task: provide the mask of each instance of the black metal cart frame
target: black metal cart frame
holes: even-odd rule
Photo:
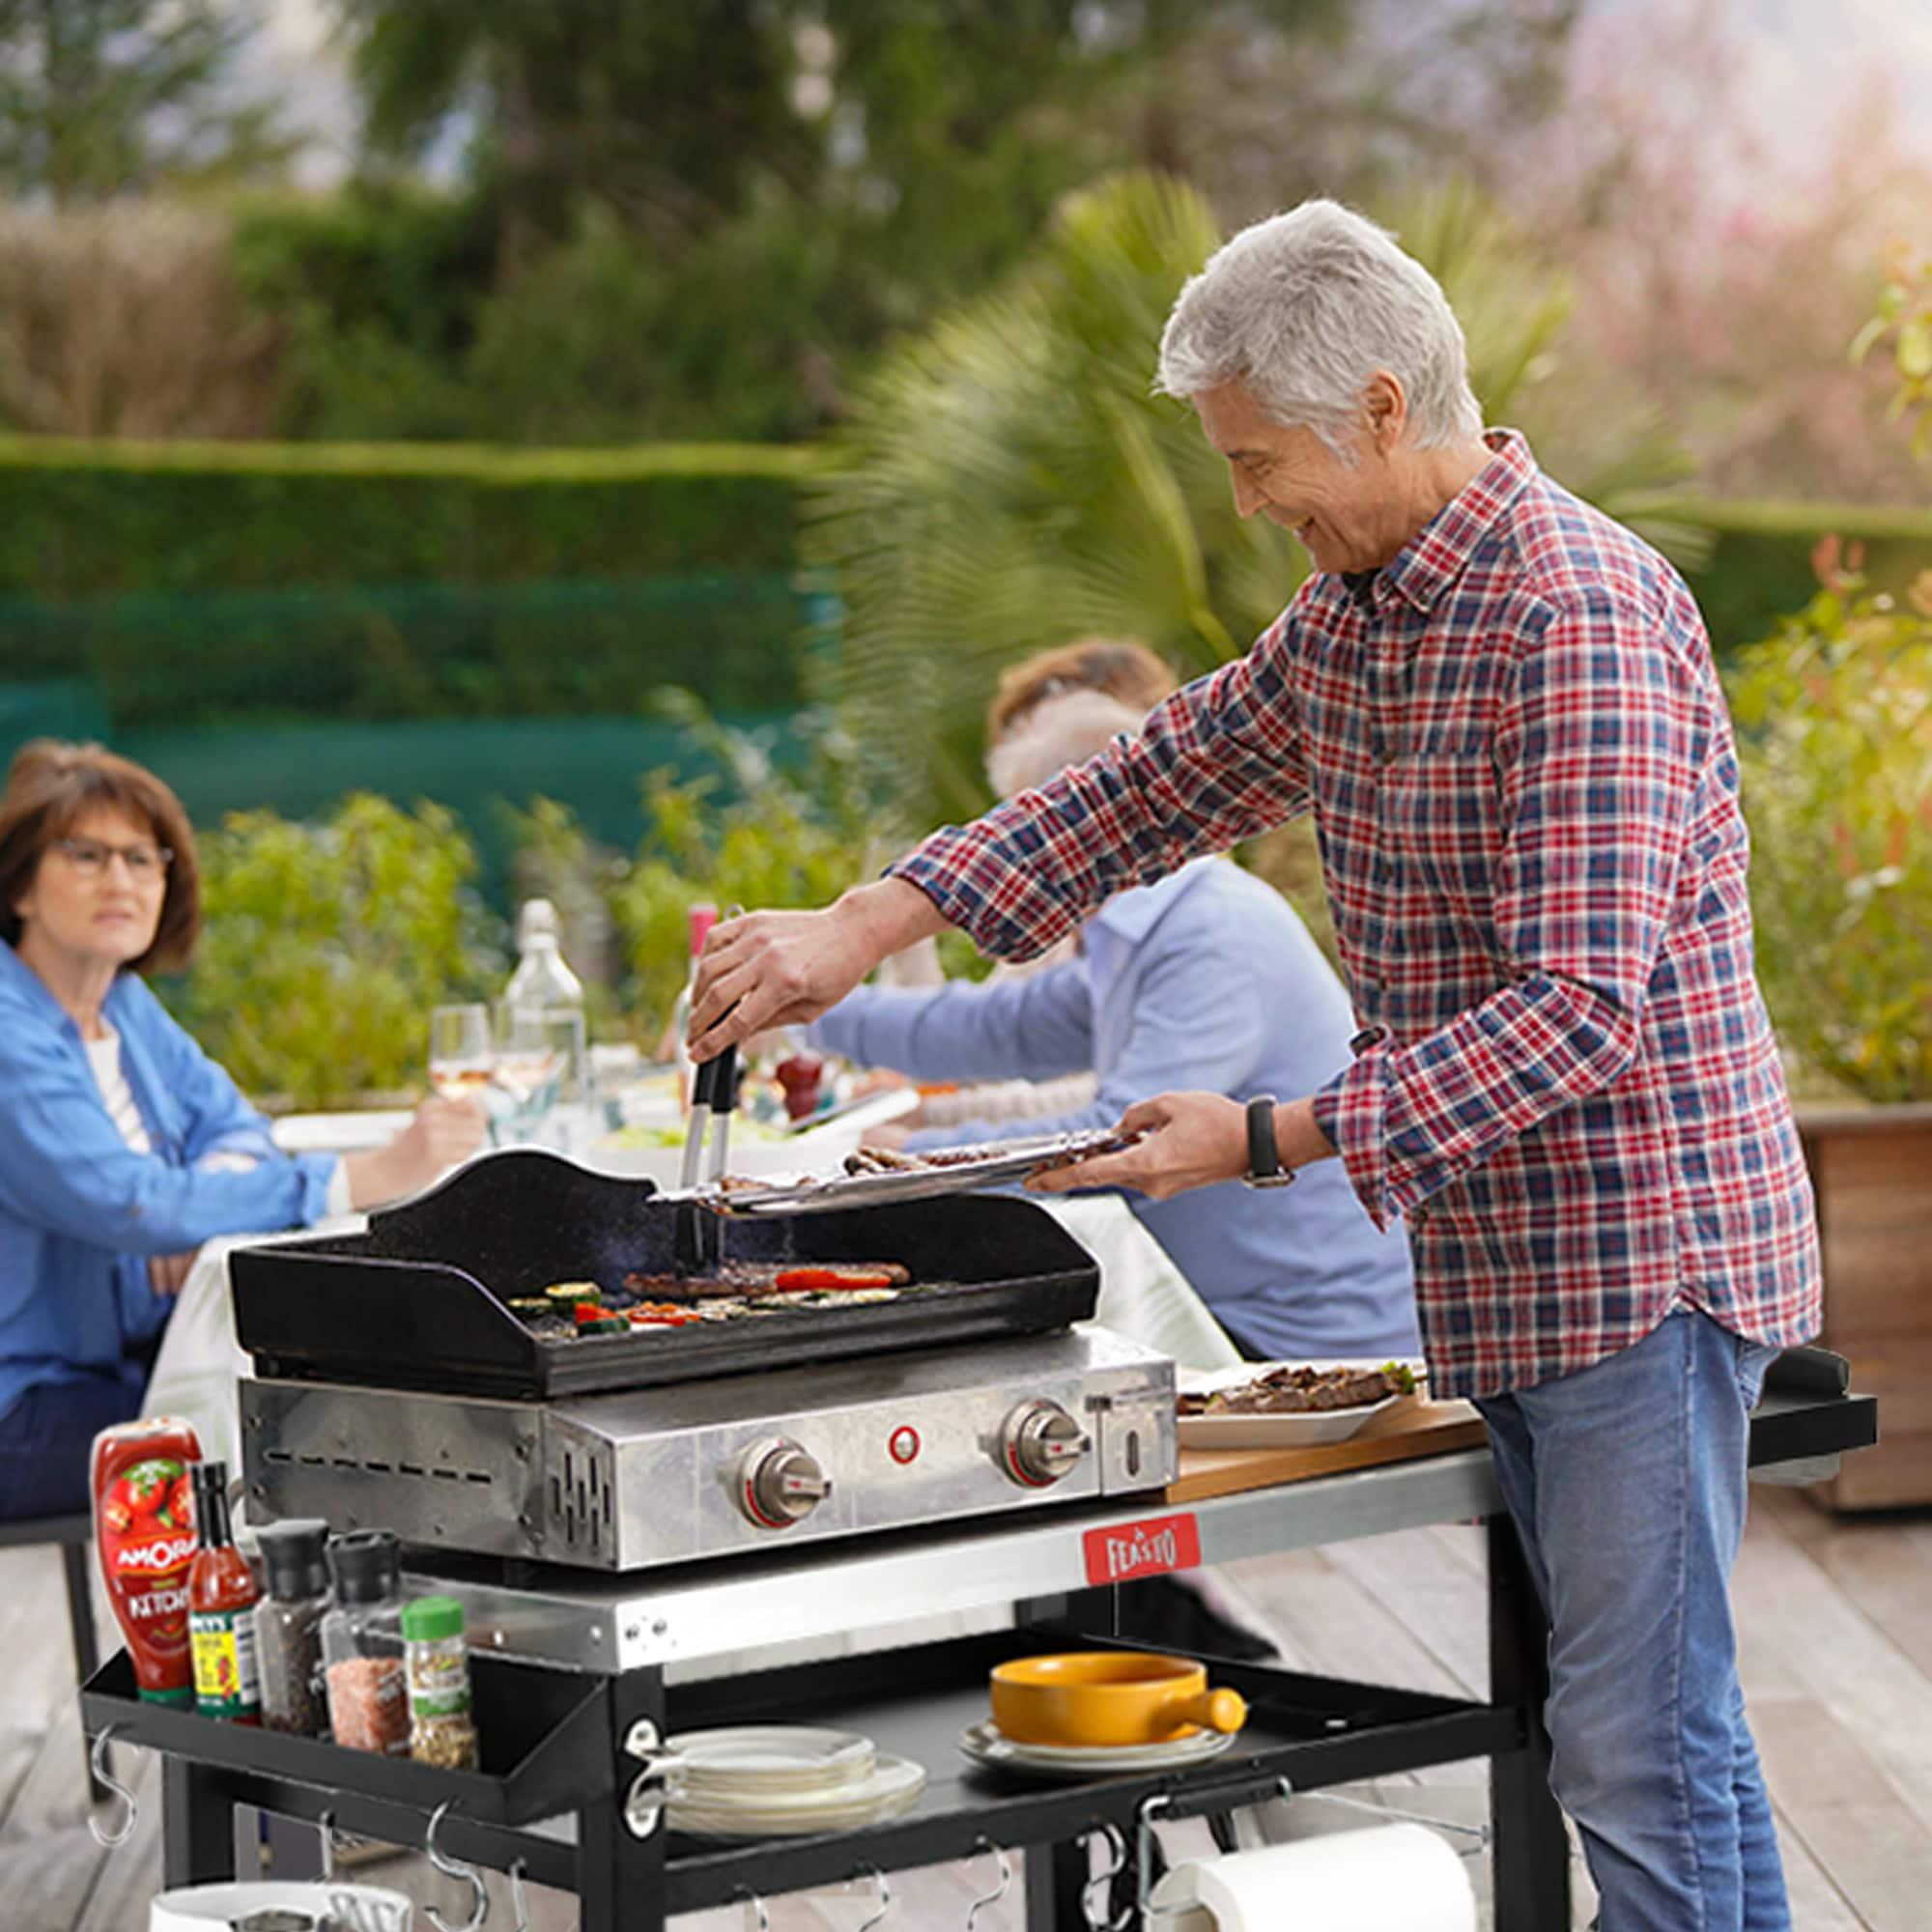
[[[694,1566],[694,1574],[630,1578],[630,1589],[511,1588],[437,1575],[471,1603],[471,1627],[510,1653],[551,1648],[551,1667],[478,1655],[476,1699],[497,1772],[460,1776],[220,1724],[136,1701],[125,1656],[102,1667],[82,1691],[86,1729],[163,1751],[164,1871],[171,1888],[234,1877],[233,1808],[243,1805],[399,1844],[421,1844],[437,1807],[450,1802],[437,1839],[446,1857],[577,1893],[582,1932],[656,1932],[670,1915],[1002,1851],[1026,1850],[1026,1923],[1036,1932],[1086,1926],[1087,1835],[1112,1827],[1117,1848],[1130,1845],[1151,1799],[1166,1818],[1228,1812],[1291,1787],[1307,1791],[1471,1758],[1489,1758],[1495,1932],[1541,1932],[1569,1922],[1569,1845],[1548,1780],[1544,1615],[1482,1449],[1397,1463],[1186,1507],[1041,1512],[1015,1525],[816,1548],[808,1558]],[[983,1716],[986,1669],[1072,1630],[1104,1638],[1115,1629],[1118,1585],[1091,1586],[1080,1551],[1090,1531],[1128,1526],[1151,1512],[1192,1520],[1204,1564],[1437,1521],[1488,1521],[1490,1697],[1478,1702],[1227,1662],[1215,1674],[1246,1693],[1255,1713],[1231,1752],[1196,1769],[1061,1784],[1020,1783],[964,1765],[953,1745],[964,1724]],[[652,1751],[679,1728],[763,1719],[857,1727],[930,1767],[932,1780],[913,1812],[860,1832],[712,1848],[668,1834]],[[666,1664],[679,1657],[841,1628],[887,1627],[926,1610],[1004,1601],[1016,1605],[1013,1630],[667,1687]],[[1810,1350],[1799,1351],[1753,1419],[1752,1465],[1799,1469],[1876,1439],[1876,1403],[1836,1391]]]

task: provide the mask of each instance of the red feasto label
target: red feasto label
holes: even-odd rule
[[[1083,1537],[1086,1573],[1089,1585],[1117,1583],[1199,1566],[1201,1554],[1197,1519],[1190,1513],[1139,1520],[1126,1524],[1089,1530]]]

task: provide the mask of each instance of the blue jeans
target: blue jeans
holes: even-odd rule
[[[1745,1342],[1698,1312],[1679,1311],[1640,1343],[1578,1373],[1477,1404],[1489,1426],[1497,1476],[1549,1618],[1551,1789],[1577,1826],[1601,1901],[1601,1932],[1787,1932],[1791,1924],[1775,1829],[1738,1683],[1727,1586],[1745,1521],[1748,1417],[1775,1350]]]
[[[84,1513],[91,1507],[90,1469],[92,1444],[97,1432],[141,1414],[142,1381],[102,1376],[31,1386],[0,1414],[0,1520],[17,1520]]]

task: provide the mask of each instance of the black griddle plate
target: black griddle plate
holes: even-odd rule
[[[238,1337],[264,1376],[403,1387],[488,1397],[541,1399],[696,1379],[890,1350],[990,1340],[1061,1328],[1094,1312],[1098,1264],[1045,1209],[1016,1198],[972,1196],[795,1216],[721,1217],[724,1258],[766,1262],[900,1261],[922,1281],[957,1285],[906,1292],[891,1302],[788,1310],[732,1321],[586,1338],[541,1339],[503,1304],[559,1282],[587,1280],[616,1291],[628,1272],[672,1272],[679,1206],[658,1198],[654,1182],[597,1175],[544,1151],[514,1149],[480,1157],[418,1198],[373,1215],[366,1233],[236,1249],[229,1258]]]

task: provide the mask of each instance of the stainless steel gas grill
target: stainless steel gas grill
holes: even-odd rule
[[[1100,1329],[1068,1325],[1092,1314],[1099,1284],[1094,1261],[1044,1210],[1026,1201],[966,1196],[796,1215],[710,1216],[709,1264],[895,1260],[910,1269],[914,1284],[890,1302],[789,1308],[714,1323],[582,1338],[534,1333],[507,1304],[563,1280],[615,1289],[630,1272],[668,1273],[694,1245],[682,1222],[701,1208],[537,1151],[513,1151],[474,1163],[434,1193],[373,1219],[366,1234],[238,1251],[231,1259],[239,1334],[260,1373],[242,1384],[244,1474],[255,1515],[324,1517],[338,1528],[379,1524],[428,1548],[613,1572],[1001,1512],[1113,1497],[1164,1485],[1177,1469],[1173,1365],[1167,1358]]]

